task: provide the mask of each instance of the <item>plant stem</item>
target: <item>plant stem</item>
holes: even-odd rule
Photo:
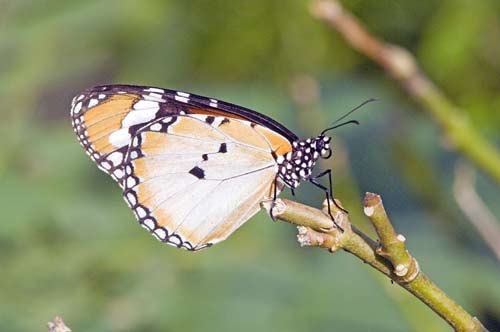
[[[396,233],[386,213],[380,196],[372,193],[365,194],[365,205],[364,212],[370,219],[380,239],[380,244],[376,249],[376,253],[388,259],[394,268],[393,272],[404,282],[410,282],[419,274],[419,268],[417,263],[405,248],[405,236]]]
[[[397,275],[395,267],[391,261],[395,257],[379,255],[377,251],[380,245],[371,239],[352,225],[347,214],[337,208],[334,204],[329,204],[336,222],[341,229],[335,227],[327,213],[299,203],[285,199],[277,199],[273,211],[273,217],[297,225],[299,233],[297,237],[302,246],[317,246],[333,252],[341,249],[354,255],[377,270],[381,272],[423,302],[441,317],[458,332],[488,332],[481,323],[450,298],[425,275],[421,272],[415,259],[411,258],[415,265],[415,271],[402,276]],[[384,238],[391,239],[391,232],[398,238],[384,210],[383,222],[390,225],[379,226],[386,232]],[[383,209],[382,202],[377,194],[378,199],[374,198],[372,194],[368,194],[365,203],[365,207],[372,207],[373,199],[381,206],[377,209]],[[387,249],[387,253],[399,252],[391,247],[392,243],[386,243],[381,246]],[[262,207],[270,212],[272,201],[262,202]],[[400,246],[405,241],[399,241],[395,246]],[[405,253],[407,248],[403,247]],[[412,277],[408,278],[411,273]]]
[[[461,110],[448,99],[445,95],[425,74],[419,67],[416,60],[412,54],[401,47],[384,42],[368,32],[359,20],[341,6],[340,1],[330,0],[316,0],[312,2],[311,11],[312,15],[324,21],[333,28],[337,30],[352,47],[369,58],[382,67],[401,84],[408,94],[424,108],[435,122],[440,126],[451,145],[466,156],[500,185],[500,153],[497,148],[482,136],[467,120]]]

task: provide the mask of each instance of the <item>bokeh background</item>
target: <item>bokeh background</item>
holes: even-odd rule
[[[262,211],[224,242],[208,250],[193,254],[163,245],[139,227],[115,183],[96,168],[77,143],[70,124],[69,109],[71,98],[89,86],[113,83],[143,84],[182,90],[210,96],[250,107],[278,120],[304,137],[315,135],[343,113],[370,97],[381,99],[353,115],[362,125],[342,128],[334,133],[334,157],[318,167],[334,169],[335,194],[350,212],[354,223],[370,232],[360,206],[364,191],[381,193],[390,216],[424,270],[445,291],[494,330],[500,316],[500,263],[458,206],[453,193],[457,167],[474,172],[460,154],[453,151],[433,122],[382,69],[351,49],[338,34],[310,15],[307,1],[241,1],[203,0],[183,1],[9,0],[0,2],[0,202],[0,331],[43,331],[47,321],[60,314],[74,331],[295,331],[318,330],[349,331],[442,331],[450,329],[422,304],[347,253],[330,254],[315,248],[299,248],[292,225],[271,221]],[[348,0],[342,2],[376,34],[413,52],[426,72],[464,111],[480,133],[499,146],[500,134],[500,3],[495,0],[360,1]],[[500,216],[500,187],[478,170],[476,190],[494,215]],[[299,189],[296,200],[320,207],[324,194],[306,184]]]

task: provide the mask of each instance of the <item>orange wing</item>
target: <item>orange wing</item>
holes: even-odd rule
[[[171,115],[197,114],[204,117],[209,122],[215,118],[222,119],[218,125],[230,135],[239,135],[248,140],[250,144],[255,140],[256,133],[247,130],[239,134],[225,119],[230,118],[249,121],[258,133],[264,137],[276,155],[283,155],[292,150],[289,139],[272,129],[246,118],[248,111],[259,115],[254,119],[261,122],[262,118],[272,121],[260,114],[242,108],[244,116],[235,111],[236,106],[209,98],[159,88],[116,85],[95,87],[84,92],[73,99],[71,111],[73,127],[79,141],[91,159],[95,161],[100,169],[109,174],[120,183],[123,176],[123,167],[126,163],[126,155],[132,138],[139,129],[159,118]],[[232,110],[232,112],[222,110],[220,107]]]

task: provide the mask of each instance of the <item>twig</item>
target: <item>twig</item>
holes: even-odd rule
[[[370,34],[364,26],[351,14],[344,9],[337,0],[316,0],[312,2],[311,11],[312,15],[324,21],[339,32],[352,47],[368,57],[381,66],[391,75],[400,82],[402,86],[431,116],[438,124],[454,147],[460,151],[496,181],[500,186],[500,153],[495,146],[489,143],[470,123],[464,116],[462,111],[447,98],[444,94],[423,72],[419,67],[414,57],[405,49],[382,41]]]
[[[493,214],[488,208],[475,190],[475,179],[474,170],[463,162],[459,162],[455,169],[455,176],[453,188],[454,197],[458,205],[467,218],[476,229],[490,249],[493,251],[498,260],[500,260],[500,224]]]
[[[380,245],[361,232],[352,225],[347,214],[337,208],[334,204],[330,204],[335,221],[342,229],[335,228],[327,213],[296,202],[284,199],[278,199],[273,210],[274,217],[298,226],[298,240],[301,245],[316,246],[327,249],[332,252],[342,249],[354,255],[384,274],[419,299],[445,320],[458,332],[482,332],[487,331],[477,319],[469,314],[459,305],[452,300],[425,275],[421,272],[415,259],[406,252],[401,236],[396,235],[384,210],[382,203],[378,195],[368,194],[365,200],[365,211],[373,209],[371,220],[377,219],[375,229],[382,234]],[[398,275],[398,264],[407,264],[408,270],[405,275]],[[271,201],[262,202],[262,207],[269,212],[271,207]],[[381,250],[388,254],[384,256],[377,253]],[[390,242],[383,243],[384,239]],[[341,203],[337,200],[338,206]]]
[[[47,323],[48,328],[49,332],[71,332],[71,330],[67,327],[63,321],[62,317],[58,316],[57,315],[54,319],[54,322],[51,322]]]
[[[379,195],[371,193],[367,193],[365,197],[365,205],[364,212],[370,219],[380,239],[380,243],[375,252],[389,260],[394,268],[393,273],[397,275],[404,282],[410,282],[416,278],[419,272],[418,262],[410,255],[405,246],[405,237],[401,234],[397,234],[389,220]]]

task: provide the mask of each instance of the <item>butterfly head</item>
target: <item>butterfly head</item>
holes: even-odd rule
[[[320,156],[324,159],[326,159],[330,158],[332,154],[332,150],[330,146],[331,137],[323,135],[319,135],[319,136],[315,138],[315,148],[317,152],[318,150],[319,156]]]

